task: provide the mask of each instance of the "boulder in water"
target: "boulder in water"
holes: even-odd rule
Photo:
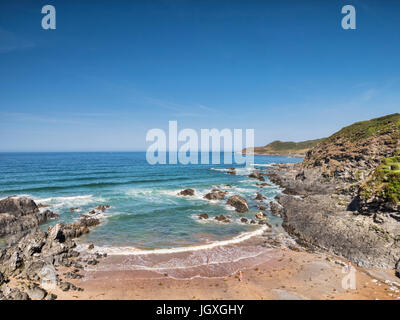
[[[191,189],[186,189],[181,191],[177,194],[179,195],[186,196],[193,196],[195,194],[195,190]]]
[[[227,200],[227,204],[235,208],[237,212],[242,213],[248,211],[249,209],[247,202],[244,198],[238,195],[236,195],[231,197]]]

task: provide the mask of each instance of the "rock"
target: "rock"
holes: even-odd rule
[[[11,255],[11,257],[8,262],[8,265],[10,272],[13,272],[23,266],[23,259],[20,252],[18,250]]]
[[[7,279],[6,279],[4,275],[0,272],[0,288],[2,284],[3,286],[3,283],[5,283]]]
[[[80,207],[74,207],[76,208],[72,208],[68,209],[71,211],[69,212],[74,212],[80,209],[78,208]]]
[[[97,213],[96,212],[95,210],[94,210],[92,210],[88,213],[92,215]]]
[[[247,177],[257,179],[261,181],[265,181],[265,179],[260,173],[258,170],[255,170]]]
[[[186,196],[193,196],[195,194],[195,190],[191,189],[185,189],[181,191],[177,194],[179,195]]]
[[[35,284],[35,285],[30,286],[27,291],[28,294],[30,298],[37,300],[42,300],[47,296],[47,292],[43,289],[39,287],[39,286]]]
[[[221,216],[216,216],[215,219],[216,220],[220,222],[229,223],[230,221],[228,218],[223,215],[219,215]]]
[[[231,170],[227,171],[227,174],[236,175],[236,173],[235,168],[231,168]]]
[[[59,285],[60,289],[65,292],[70,290],[71,288],[71,284],[68,282],[61,282]]]
[[[273,215],[282,217],[283,207],[279,204],[276,202],[272,201],[269,203],[271,212]]]
[[[47,295],[46,300],[56,300],[57,299],[57,295],[56,295],[52,293],[51,293]]]
[[[300,251],[299,247],[293,245],[289,245],[288,248],[293,251],[300,252]]]
[[[305,168],[303,164],[286,164],[285,167],[277,168],[271,171],[268,178],[286,191],[275,198],[277,202],[270,202],[272,214],[281,215],[283,219],[282,225],[289,235],[295,238],[297,243],[309,249],[322,248],[336,254],[344,257],[356,264],[363,267],[393,268],[400,255],[399,245],[394,245],[394,240],[400,232],[400,226],[397,220],[389,216],[385,217],[379,216],[379,224],[375,223],[372,215],[366,215],[362,214],[355,216],[353,212],[357,210],[356,205],[349,205],[349,208],[337,206],[338,198],[351,204],[353,199],[357,196],[359,187],[350,182],[343,175],[339,178],[324,176],[326,174],[320,167],[310,168]]]
[[[267,207],[263,205],[257,205],[257,207],[258,209],[263,211],[267,210]]]
[[[247,202],[243,197],[236,195],[231,197],[227,200],[227,204],[235,208],[237,212],[241,213],[245,212],[249,210]]]
[[[261,187],[261,188],[265,186],[272,186],[269,184],[264,182],[262,183],[256,183],[256,185]]]
[[[108,205],[100,205],[94,209],[101,212],[105,212],[106,210],[107,209],[111,207]]]
[[[64,242],[65,240],[65,236],[63,232],[64,226],[63,224],[59,223],[52,227],[49,227],[48,231],[48,239],[52,240],[52,241],[56,240],[60,242]]]
[[[252,219],[250,222],[250,224],[256,224],[257,222],[256,221]]]
[[[88,250],[93,250],[94,248],[94,244],[90,244],[88,247]]]
[[[51,219],[58,217],[59,216],[48,210],[42,213],[40,212],[38,207],[33,200],[26,198],[9,197],[0,201],[0,237],[7,235],[16,234],[35,227]]]
[[[95,259],[90,259],[92,260],[88,260],[87,263],[89,265],[96,265],[100,262]]]
[[[65,225],[60,223],[48,228],[48,234],[41,229],[36,228],[27,233],[5,248],[0,250],[0,295],[6,299],[29,299],[29,296],[34,299],[53,299],[57,296],[51,296],[42,288],[36,284],[40,281],[51,284],[56,284],[58,277],[56,266],[62,266],[66,268],[79,268],[78,259],[70,259],[79,256],[79,252],[75,250],[76,244],[73,239],[89,232],[89,228],[99,224],[99,220],[92,218],[82,218],[82,219],[70,225]],[[22,280],[27,286],[28,294],[7,286],[6,277]],[[79,290],[74,285],[67,283],[59,282],[61,289],[65,291],[70,290]],[[75,279],[82,277],[77,272],[66,271],[66,276]],[[95,259],[91,259],[88,263],[94,265],[99,261]],[[103,255],[95,255],[99,257]]]
[[[23,292],[16,288],[10,290],[12,291],[5,297],[9,300],[31,300],[27,293]]]
[[[224,196],[228,193],[226,191],[222,191],[217,189],[213,189],[210,193],[207,193],[204,197],[205,199],[212,200],[222,200],[226,197]]]
[[[23,238],[24,254],[26,256],[31,256],[35,254],[36,253],[40,253],[43,246],[44,246],[46,237],[46,233],[43,231],[39,229],[35,229]]]
[[[258,219],[261,220],[265,219],[265,217],[263,212],[259,212],[254,216]]]
[[[15,216],[23,216],[38,212],[38,208],[36,204],[33,200],[26,198],[8,197],[8,198],[1,200],[0,201],[0,213],[9,213]]]
[[[70,279],[81,279],[83,276],[79,274],[70,272],[68,272],[65,274],[65,278]]]
[[[36,207],[41,208],[46,208],[50,206],[45,204],[40,203],[36,205],[38,206]]]
[[[263,201],[265,198],[263,195],[257,192],[256,194],[256,198],[255,196],[254,200],[259,201]]]
[[[199,217],[199,219],[208,219],[209,218],[208,214],[202,214],[198,215]]]
[[[244,218],[242,218],[239,220],[243,223],[248,223],[248,219]]]

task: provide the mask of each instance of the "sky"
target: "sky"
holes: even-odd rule
[[[0,5],[0,151],[145,151],[149,144],[145,139],[147,131],[154,128],[168,129],[168,121],[177,120],[179,129],[255,129],[255,145],[264,145],[276,139],[296,141],[325,137],[352,123],[400,111],[400,1],[332,1],[204,0],[191,1],[175,0],[162,1],[32,0],[1,0]],[[349,3],[356,8],[356,30],[343,30],[341,8]],[[56,30],[42,30],[42,6],[52,4],[56,10]]]

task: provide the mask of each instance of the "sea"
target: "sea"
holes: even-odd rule
[[[44,205],[40,210],[51,210],[59,215],[58,219],[47,222],[41,228],[46,229],[57,222],[68,223],[76,221],[100,205],[110,206],[105,212],[96,211],[94,216],[100,219],[101,224],[79,240],[81,245],[92,244],[111,254],[154,253],[183,252],[188,250],[205,249],[238,243],[259,234],[263,231],[263,226],[243,223],[239,220],[243,217],[251,220],[259,210],[256,206],[262,203],[253,200],[259,191],[265,198],[264,205],[268,205],[282,190],[265,178],[268,185],[261,188],[255,184],[261,181],[247,177],[254,169],[267,170],[275,163],[290,162],[297,162],[302,159],[285,157],[255,155],[253,165],[217,164],[160,164],[152,165],[147,162],[145,152],[71,152],[69,153],[0,153],[0,198],[11,196],[32,198],[36,203]],[[226,199],[233,195],[240,195],[248,201],[250,210],[242,214],[238,213],[230,206],[226,204]],[[203,197],[214,188],[229,192],[224,200],[209,201]],[[284,232],[281,226],[281,218],[274,216],[267,209],[268,221],[277,232]],[[188,188],[196,190],[194,196],[182,196],[177,194],[182,190]],[[230,223],[217,222],[214,217],[224,215],[229,217]],[[202,221],[197,215],[206,213],[210,218]],[[228,168],[236,168],[236,175],[227,174]]]

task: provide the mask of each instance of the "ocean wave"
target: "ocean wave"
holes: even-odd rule
[[[211,249],[218,247],[241,243],[242,242],[248,240],[253,237],[257,236],[262,235],[264,231],[268,229],[268,226],[263,225],[256,230],[242,233],[232,239],[216,241],[206,244],[197,245],[185,247],[179,247],[163,249],[139,249],[135,247],[97,247],[97,251],[101,253],[106,253],[110,255],[143,255],[164,254],[179,253],[184,252],[188,252]]]
[[[174,177],[176,178],[158,179],[134,180],[124,181],[106,182],[102,181],[93,183],[79,184],[70,185],[50,186],[34,187],[18,189],[9,189],[0,191],[3,193],[13,193],[25,192],[48,191],[54,191],[71,189],[80,188],[100,188],[110,186],[127,185],[132,184],[147,183],[166,182],[184,180],[190,179],[186,177]]]
[[[33,200],[37,203],[41,203],[47,205],[51,208],[55,209],[57,208],[68,207],[66,208],[77,207],[86,206],[93,203],[97,204],[98,203],[104,203],[106,200],[100,197],[95,197],[92,195],[79,195],[77,196],[64,196],[45,198],[34,198]]]

